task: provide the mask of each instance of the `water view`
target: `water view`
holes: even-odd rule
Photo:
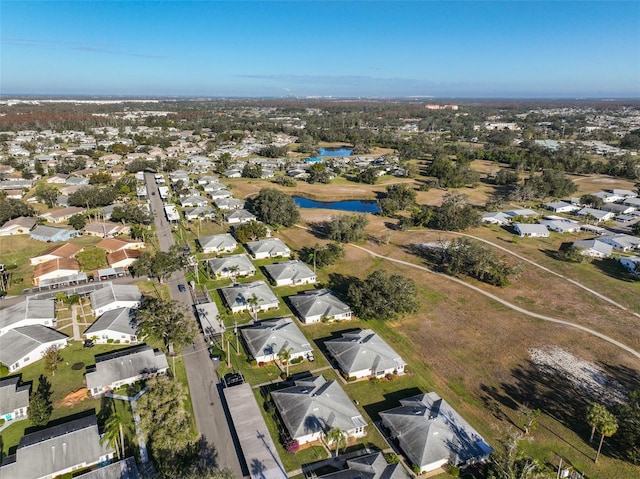
[[[315,208],[328,209],[352,212],[369,213],[375,213],[379,212],[377,201],[373,200],[350,200],[327,202],[317,201],[301,197],[293,196],[295,203],[301,208]]]
[[[350,156],[352,153],[352,149],[344,147],[330,147],[328,148],[318,148],[319,154],[320,157],[327,156]]]

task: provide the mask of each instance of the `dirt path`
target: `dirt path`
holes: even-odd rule
[[[640,353],[628,346],[614,339],[587,327],[567,321],[536,313],[529,311],[518,306],[503,299],[455,277],[439,273],[423,266],[414,264],[409,262],[381,255],[358,245],[350,244],[348,245],[361,250],[375,257],[421,270],[445,278],[477,292],[511,309],[523,314],[542,320],[559,324],[580,330],[604,340],[626,351],[640,360]]]

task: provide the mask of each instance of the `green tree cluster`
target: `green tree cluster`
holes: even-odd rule
[[[188,265],[188,258],[181,246],[177,245],[173,245],[168,252],[157,251],[153,253],[149,251],[145,251],[135,263],[130,268],[136,276],[143,276],[156,277],[161,282],[171,276],[174,272],[184,268]]]
[[[413,280],[404,276],[395,274],[390,275],[383,270],[376,270],[364,280],[358,279],[350,284],[347,291],[347,299],[357,316],[363,319],[394,319],[403,314],[417,311],[418,304],[416,299],[417,291]]]
[[[152,215],[145,209],[141,206],[133,203],[125,203],[125,204],[116,206],[112,211],[111,220],[118,222],[123,221],[128,223],[149,225],[152,220]]]
[[[261,164],[249,162],[246,162],[243,168],[242,172],[242,176],[246,178],[250,178],[257,179],[262,177],[263,172],[263,168]]]
[[[258,217],[262,221],[267,224],[275,226],[283,226],[288,227],[293,225],[299,221],[300,217],[298,207],[292,197],[276,189],[270,188],[263,188],[252,202],[252,207],[253,211]]]
[[[317,244],[312,247],[304,246],[299,252],[299,256],[302,261],[310,265],[314,264],[318,267],[324,267],[333,264],[340,259],[344,257],[344,246],[339,243],[332,242],[322,246]]]
[[[269,145],[262,148],[258,151],[258,155],[264,157],[269,158],[273,158],[286,157],[288,150],[287,146],[278,147],[273,145]]]
[[[380,214],[384,216],[393,216],[400,210],[405,210],[415,206],[416,192],[410,185],[404,184],[395,184],[387,186],[385,196],[378,201],[378,205],[380,210]]]
[[[430,215],[428,212],[417,212],[412,218],[422,221],[426,221],[428,226],[435,229],[450,231],[459,231],[480,225],[480,216],[474,207],[467,203],[467,199],[465,195],[458,193],[450,193],[445,196],[441,206],[431,209]]]
[[[469,165],[460,161],[455,162],[445,156],[441,156],[433,160],[427,171],[427,176],[432,176],[438,179],[440,186],[450,188],[459,188],[478,181],[479,177],[478,173],[471,169]]]
[[[358,182],[372,185],[376,183],[379,177],[379,169],[374,167],[368,167],[359,172],[356,178]]]
[[[327,238],[332,241],[343,243],[355,242],[363,240],[366,236],[366,228],[369,222],[368,218],[363,214],[356,214],[354,215],[334,215],[326,225]]]
[[[93,208],[105,206],[112,204],[117,197],[117,192],[115,188],[110,186],[105,187],[91,186],[85,186],[70,194],[68,199],[69,205],[82,207]]]
[[[11,219],[23,216],[33,216],[35,213],[33,208],[20,200],[9,198],[4,198],[0,197],[0,224],[1,224]]]
[[[77,230],[82,230],[86,225],[87,221],[87,217],[83,214],[79,213],[74,215],[69,218],[68,223],[72,227]]]
[[[105,250],[98,248],[87,248],[76,255],[76,259],[80,265],[83,271],[94,271],[103,268],[107,266],[106,254]]]
[[[256,221],[250,221],[250,222],[239,225],[234,228],[233,232],[235,237],[239,242],[244,243],[251,241],[256,241],[264,238],[267,236],[268,228],[264,223]]]
[[[28,414],[30,421],[34,426],[45,426],[48,422],[53,411],[53,406],[51,398],[52,394],[51,385],[44,375],[40,375],[38,382],[38,386],[35,392],[32,392],[29,403]]]
[[[314,163],[309,166],[308,172],[309,176],[307,181],[312,184],[315,183],[320,183],[327,184],[331,183],[332,177],[332,173],[325,163]]]
[[[60,194],[59,190],[55,186],[44,183],[40,183],[36,188],[34,194],[37,200],[42,203],[46,204],[49,208],[53,208],[57,204],[57,199]]]
[[[189,318],[185,313],[178,302],[165,300],[151,296],[145,296],[142,301],[136,315],[136,321],[138,329],[143,337],[148,337],[154,340],[161,341],[171,354],[175,346],[179,349],[188,344],[192,343],[197,333],[197,327],[194,321]]]
[[[89,185],[111,185],[113,181],[111,175],[106,171],[98,172],[89,176]]]
[[[496,286],[505,287],[509,282],[509,277],[518,272],[520,268],[506,262],[489,248],[480,242],[466,238],[460,238],[451,241],[442,249],[439,263],[443,270],[448,274],[454,275],[461,274],[472,277],[486,283]]]

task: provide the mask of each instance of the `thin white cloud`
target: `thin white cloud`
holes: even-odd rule
[[[59,48],[80,51],[85,51],[94,53],[98,53],[110,55],[146,58],[167,58],[163,55],[150,54],[124,50],[115,45],[107,43],[87,44],[82,44],[74,42],[63,42],[55,40],[22,38],[2,38],[2,44],[47,49],[55,49]]]

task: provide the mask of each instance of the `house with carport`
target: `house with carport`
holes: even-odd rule
[[[91,307],[95,315],[99,316],[108,311],[121,308],[136,308],[139,306],[142,296],[137,286],[131,285],[124,285],[114,284],[110,281],[103,283],[103,287],[90,292]]]
[[[371,329],[344,332],[339,338],[327,340],[324,344],[329,353],[337,363],[340,370],[347,378],[359,379],[373,377],[382,377],[393,374],[404,374],[405,361],[378,335]]]
[[[312,346],[291,318],[279,318],[275,319],[261,321],[251,326],[240,329],[243,339],[251,356],[259,363],[264,363],[274,361],[279,358],[279,353],[284,350],[289,351],[289,361],[299,358],[303,358],[313,351]]]
[[[218,258],[216,258],[207,260],[208,267],[212,274],[218,278],[241,277],[245,277],[252,276],[256,273],[256,269],[254,265],[246,254],[237,254]]]
[[[219,289],[221,295],[229,309],[234,313],[254,310],[255,312],[262,311],[266,311],[270,309],[277,309],[279,306],[279,300],[264,281],[256,281],[254,282],[237,284]],[[254,297],[257,302],[256,306],[252,306],[250,302]]]

